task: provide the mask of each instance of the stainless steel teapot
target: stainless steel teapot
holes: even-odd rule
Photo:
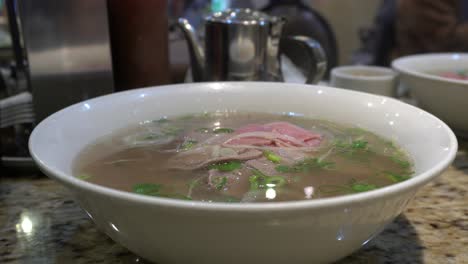
[[[187,41],[190,55],[192,75],[193,81],[219,81],[223,80],[252,81],[258,80],[267,81],[284,81],[280,65],[280,56],[279,45],[282,29],[285,22],[284,18],[269,15],[249,9],[229,9],[223,12],[214,13],[205,18],[205,47],[203,48],[198,41],[195,31],[186,19],[180,17],[178,24],[182,30]],[[293,42],[305,50],[312,69],[307,74],[306,83],[317,83],[324,75],[327,65],[325,52],[317,41],[305,36],[288,36],[288,40]]]

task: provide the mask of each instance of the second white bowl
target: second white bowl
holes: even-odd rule
[[[394,61],[391,66],[400,73],[400,79],[403,85],[410,89],[412,95],[417,101],[418,106],[432,113],[448,123],[452,127],[457,130],[463,135],[468,136],[468,81],[458,80],[437,76],[434,72],[442,71],[468,70],[468,53],[442,53],[440,54],[426,54],[403,57]]]

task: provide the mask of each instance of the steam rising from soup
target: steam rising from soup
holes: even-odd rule
[[[167,117],[134,125],[99,140],[84,149],[75,162],[74,173],[77,177],[90,182],[112,188],[144,195],[211,202],[260,202],[314,199],[369,191],[408,179],[412,174],[412,165],[406,153],[392,142],[363,129],[321,120],[314,120],[292,115],[229,112],[231,113],[208,113],[175,117]]]

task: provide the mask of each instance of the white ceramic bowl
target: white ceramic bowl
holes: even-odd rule
[[[439,54],[428,54],[408,56],[393,61],[392,67],[400,73],[400,79],[403,85],[409,88],[413,97],[417,100],[418,106],[434,114],[446,122],[456,130],[459,130],[463,135],[468,135],[468,119],[467,115],[468,107],[468,81],[440,77],[430,73],[430,72],[468,69],[468,53],[441,53]]]
[[[390,97],[395,96],[397,79],[397,74],[390,68],[374,66],[354,65],[349,66],[342,66],[333,68],[331,72],[331,77],[330,86],[335,87],[343,88],[375,94],[388,96]]]
[[[203,83],[166,86],[122,92],[89,100],[72,106],[50,116],[36,127],[30,138],[30,151],[41,170],[70,189],[98,227],[116,241],[142,257],[161,263],[324,263],[339,259],[355,251],[377,234],[402,211],[419,188],[441,173],[453,160],[457,150],[457,141],[451,130],[441,121],[429,113],[391,98],[334,88],[295,84],[246,82],[242,83]],[[410,180],[369,192],[319,200],[247,204],[210,203],[176,200],[138,195],[107,188],[80,180],[71,175],[72,163],[84,146],[115,130],[141,121],[154,119],[163,116],[205,111],[223,111],[228,110],[275,112],[296,112],[312,118],[325,118],[332,121],[355,124],[394,140],[404,147],[414,159],[416,175]]]

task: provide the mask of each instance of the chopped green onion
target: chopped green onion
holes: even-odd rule
[[[275,168],[276,171],[283,173],[287,173],[291,172],[291,168],[289,166],[285,165],[277,165]]]
[[[407,180],[411,178],[409,175],[403,174],[399,174],[391,172],[384,172],[389,179],[395,183],[400,182]]]
[[[377,187],[378,186],[371,184],[359,183],[355,183],[351,185],[351,189],[355,192],[364,192],[376,189]]]
[[[263,189],[265,188],[264,182],[263,184],[264,178],[266,176],[258,175],[253,175],[249,177],[250,189],[250,190],[254,190]]]
[[[184,150],[188,150],[192,148],[198,143],[198,141],[189,139],[190,140],[186,140],[181,146],[182,149]]]
[[[264,156],[269,160],[274,163],[279,163],[281,161],[281,157],[277,155],[270,151],[264,151]]]
[[[137,184],[133,186],[133,192],[139,194],[151,196],[155,196],[160,197],[177,199],[190,200],[192,200],[191,197],[176,193],[161,193],[161,191],[162,185],[160,184],[144,183],[140,183],[142,184]]]
[[[78,178],[85,181],[91,178],[92,177],[91,175],[86,173],[81,173],[83,174],[80,174],[76,177]]]
[[[281,187],[288,183],[287,182],[287,181],[284,177],[280,176],[268,176],[262,173],[261,171],[254,169],[253,171],[252,169],[253,175],[249,177],[250,189],[251,190],[257,190],[261,189],[272,188]]]
[[[367,141],[361,140],[356,140],[351,143],[351,147],[354,149],[365,149],[368,143]]]
[[[234,129],[228,128],[214,128],[213,131],[213,133],[217,134],[222,133],[233,133],[234,131]]]
[[[229,161],[221,163],[213,164],[209,166],[209,169],[216,169],[220,171],[232,171],[238,169],[242,167],[242,165],[240,161],[235,160],[233,161]]]
[[[218,181],[215,186],[217,190],[221,190],[224,189],[225,185],[226,187],[227,181],[227,177],[223,176],[225,177],[223,177],[219,180]]]
[[[392,159],[392,161],[399,165],[404,169],[410,168],[411,164],[406,158],[405,154],[400,150],[399,150],[394,153],[393,154],[390,158]]]
[[[156,140],[165,137],[173,136],[177,136],[182,130],[183,129],[172,126],[166,126],[161,128],[161,132],[159,133],[150,133],[146,134],[143,136],[138,138],[138,140]]]
[[[188,196],[176,193],[172,194],[157,194],[152,196],[155,196],[167,198],[177,199],[186,200],[192,200],[192,198]]]
[[[161,184],[143,183],[139,184],[137,184],[133,186],[133,192],[140,194],[157,196],[159,193],[162,186]]]
[[[339,140],[334,142],[334,145],[338,151],[338,154],[344,157],[355,160],[361,162],[366,162],[370,161],[370,155],[375,153],[373,150],[369,149],[368,142],[364,140],[355,140],[350,143],[345,142],[341,140]]]
[[[315,168],[328,169],[332,169],[336,163],[320,160],[317,158],[308,158],[304,160],[299,162],[291,166],[283,165],[279,165],[275,167],[275,170],[279,172],[286,173],[292,173],[307,172]]]
[[[355,140],[350,143],[347,143],[341,140],[338,140],[334,142],[335,147],[346,150],[350,150],[355,149],[355,150],[362,149],[366,149],[368,142],[364,140]]]
[[[400,159],[396,157],[392,157],[392,160],[403,168],[409,168],[411,164],[408,161]]]

